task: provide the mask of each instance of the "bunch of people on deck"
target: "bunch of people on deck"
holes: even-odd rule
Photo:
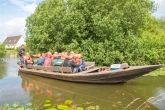
[[[52,52],[49,52],[45,53],[32,55],[32,57],[27,53],[26,55],[21,55],[21,56],[24,60],[24,64],[27,65],[34,65],[49,66],[56,66],[71,67],[73,73],[82,72],[83,68],[85,68],[85,64],[82,59],[82,55],[80,54],[78,54],[73,52],[67,53],[69,52],[65,52],[57,53],[59,52],[54,52],[54,54],[50,53]],[[33,59],[31,58],[33,57]]]

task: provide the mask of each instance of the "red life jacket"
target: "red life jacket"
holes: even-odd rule
[[[45,66],[51,66],[51,58],[47,57],[45,60],[44,65]]]

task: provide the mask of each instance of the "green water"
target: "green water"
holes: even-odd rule
[[[30,109],[45,110],[50,107],[44,107],[44,104],[51,104],[50,108],[51,107],[56,108],[58,105],[63,104],[67,100],[72,101],[71,107],[74,108],[81,107],[87,110],[87,108],[93,107],[93,110],[133,110],[165,110],[165,77],[163,76],[153,77],[145,76],[135,79],[124,84],[92,84],[74,83],[57,80],[40,77],[19,72],[16,63],[18,59],[9,59],[3,62],[0,62],[0,109],[4,108],[6,103],[7,103],[10,108],[13,108],[13,103],[19,103],[18,108],[23,106]],[[27,103],[33,104],[28,107]]]

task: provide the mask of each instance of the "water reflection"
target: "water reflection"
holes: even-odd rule
[[[155,91],[157,92],[155,94],[153,98],[152,96],[148,101],[149,103],[153,104],[153,105],[161,110],[165,110],[165,90],[161,89],[163,88],[159,88]]]
[[[67,100],[73,101],[72,106],[76,107],[80,106],[84,108],[87,108],[91,106],[98,107],[102,110],[134,110],[138,109],[149,110],[157,110],[159,109],[164,110],[164,95],[165,86],[164,81],[165,77],[161,76],[155,77],[141,77],[124,84],[110,85],[112,84],[92,84],[74,83],[63,81],[46,78],[36,76],[18,72],[17,64],[16,63],[18,59],[11,58],[4,62],[0,62],[0,109],[2,108],[1,105],[2,104],[3,108],[5,103],[10,104],[11,108],[13,103],[19,102],[20,106],[25,105],[28,103],[32,103],[32,107],[33,109],[37,108],[37,110],[45,110],[44,105],[46,101],[50,101],[52,107],[57,105],[62,104]]]
[[[134,92],[126,86],[124,85],[100,85],[96,84],[96,85],[77,83],[73,83],[55,80],[41,77],[39,77],[22,73],[19,73],[22,79],[22,88],[23,88],[25,92],[29,93],[31,97],[33,97],[30,102],[35,104],[36,105],[40,105],[40,104],[45,102],[45,100],[51,100],[52,104],[57,105],[62,103],[66,100],[72,100],[76,106],[77,105],[84,107],[85,108],[86,108],[90,106],[99,106],[102,110],[117,109],[115,110],[123,109],[127,109],[125,110],[131,109],[135,109],[139,107],[145,100],[146,99],[141,98],[138,94]],[[151,104],[149,108],[155,109]],[[40,109],[44,109],[42,105]]]
[[[156,108],[161,110],[165,110],[164,103],[165,103],[164,99],[165,101],[164,92],[165,94],[164,90],[165,92],[165,86],[164,82],[165,78],[164,76],[155,76],[157,77],[147,76],[149,77],[144,77],[138,78],[135,80],[131,81],[127,83],[127,86],[133,90],[134,92],[139,93],[139,96],[147,100],[145,102],[141,104],[139,108],[142,109],[140,108],[145,108],[149,103],[156,107]],[[163,100],[160,100],[161,99]]]
[[[6,69],[5,66],[6,68],[6,62],[0,61],[0,79],[4,78],[6,75],[6,71],[5,73]]]

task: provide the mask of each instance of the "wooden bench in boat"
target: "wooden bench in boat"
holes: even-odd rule
[[[49,66],[45,68],[47,68],[47,71],[53,72],[64,73],[72,73],[72,71],[71,67],[65,67],[53,66]]]
[[[66,67],[54,66],[48,66],[44,67],[46,66],[34,65],[23,65],[24,68],[33,69],[46,71],[50,72],[65,73],[73,73],[71,68],[70,67]],[[96,68],[94,68],[95,66],[95,62],[84,62],[86,67],[86,68],[83,69],[84,71],[84,73],[96,71],[100,69]],[[79,73],[83,73],[83,72],[77,72]]]
[[[34,65],[27,65],[25,66],[29,69],[35,69]]]
[[[60,66],[62,73],[72,73],[72,71],[71,67],[61,67]]]
[[[33,67],[37,70],[42,70],[46,71],[48,69],[44,66],[37,65]]]
[[[93,69],[95,66],[95,62],[84,62],[85,64],[85,68],[83,68],[84,72],[86,70]]]
[[[87,73],[91,74],[89,73],[99,72],[100,68],[101,67],[94,67],[94,68],[84,71],[77,73],[75,74],[89,74]]]
[[[73,73],[71,68],[69,67],[62,67],[56,66],[58,67],[54,66],[49,66],[51,67],[47,67],[47,71],[57,72],[66,73]],[[89,69],[85,71],[76,73],[74,74],[78,74],[81,73],[81,74],[95,72],[99,72],[100,67],[99,69],[99,67],[94,67],[96,68]]]
[[[47,66],[46,69],[47,67],[47,71],[53,72],[57,72],[62,73],[61,68],[60,66]]]

